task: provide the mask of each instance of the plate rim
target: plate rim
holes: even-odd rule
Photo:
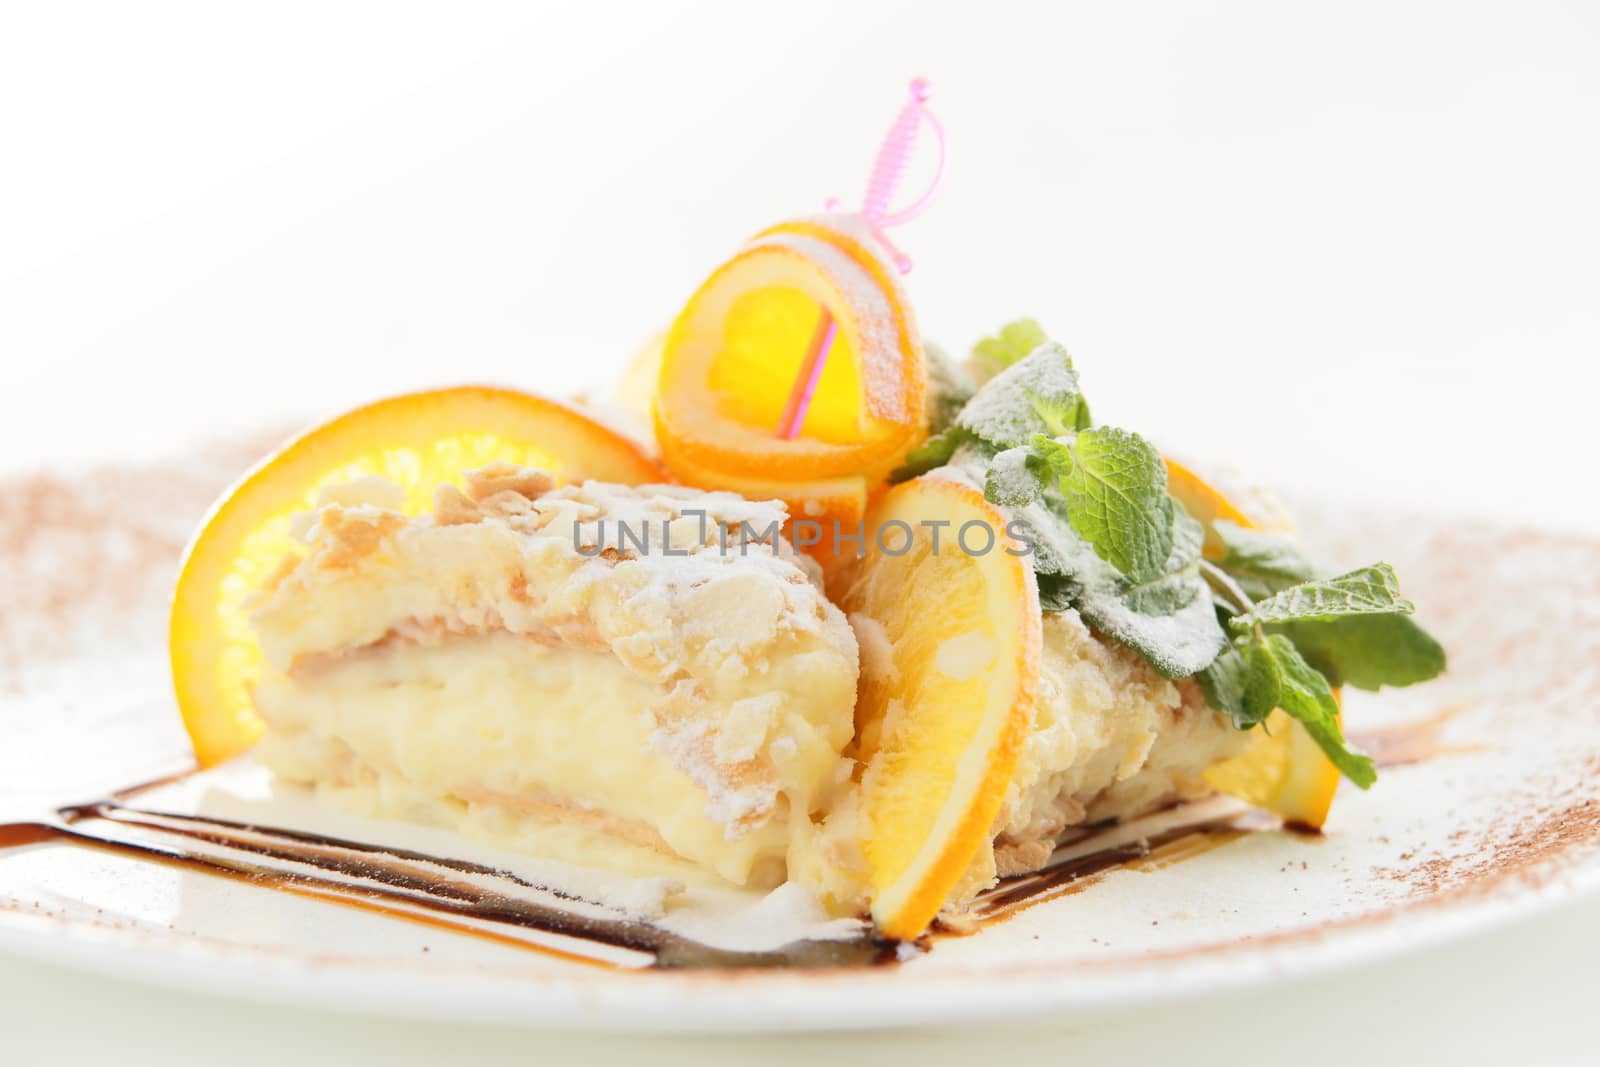
[[[1304,980],[1373,964],[1501,929],[1600,893],[1600,852],[1561,868],[1541,883],[1481,889],[1462,898],[1420,899],[1338,922],[1188,949],[1167,960],[1154,953],[1095,964],[1037,961],[1023,966],[983,965],[896,981],[900,968],[767,972],[688,971],[630,974],[608,971],[583,979],[573,970],[461,965],[448,974],[376,960],[357,966],[185,935],[111,928],[71,916],[33,915],[12,903],[0,904],[0,954],[140,985],[277,1007],[314,1008],[354,1016],[500,1025],[587,1033],[676,1034],[868,1031],[918,1026],[935,1027],[1052,1017],[1082,1019],[1116,1011],[1244,991],[1278,980]]]

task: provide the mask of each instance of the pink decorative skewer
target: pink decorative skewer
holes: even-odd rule
[[[877,240],[888,250],[896,267],[902,274],[909,272],[913,263],[888,240],[883,230],[913,220],[928,206],[942,181],[947,155],[946,136],[942,125],[925,105],[931,89],[926,79],[916,78],[909,85],[910,98],[892,124],[880,146],[868,183],[860,214]],[[776,430],[780,438],[793,439],[798,435],[818,385],[821,373],[837,334],[837,323],[824,305]],[[914,149],[919,130],[924,121],[933,129],[937,152],[935,171],[927,189],[912,204],[896,212],[889,209]],[[830,200],[830,211],[838,205]]]

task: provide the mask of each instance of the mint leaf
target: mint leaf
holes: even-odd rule
[[[1063,477],[1070,473],[1075,464],[1070,440],[1061,440],[1041,434],[1035,434],[1028,447],[1053,473],[1056,478]]]
[[[1080,396],[1078,380],[1066,350],[1054,342],[1047,342],[985,383],[957,416],[955,425],[999,450],[1026,444],[1037,434],[1056,435],[1050,426],[1057,413],[1071,411],[1073,399]],[[1041,414],[1042,410],[1052,413],[1050,421]]]
[[[1164,615],[1173,614],[1187,608],[1193,600],[1206,594],[1209,588],[1200,576],[1198,568],[1203,542],[1203,527],[1179,505],[1173,510],[1171,534],[1172,549],[1159,575],[1141,582],[1129,582],[1122,595],[1123,600],[1136,611],[1148,615]]]
[[[1250,709],[1278,707],[1304,725],[1310,735],[1341,773],[1361,788],[1366,789],[1376,781],[1376,773],[1370,757],[1351,749],[1344,739],[1339,722],[1339,706],[1326,678],[1307,663],[1287,636],[1273,634],[1251,644],[1245,654],[1248,666],[1245,687],[1245,704]]]
[[[1028,448],[1019,446],[999,453],[990,461],[985,477],[985,498],[991,503],[1005,507],[1023,507],[1039,499],[1049,484],[1054,483],[1055,475],[1047,461]]]
[[[1333,620],[1279,623],[1268,626],[1268,630],[1291,638],[1306,659],[1334,685],[1348,685],[1367,690],[1415,684],[1434,678],[1447,668],[1447,656],[1441,644],[1406,614],[1351,614]],[[1245,529],[1221,519],[1212,525],[1227,549],[1219,564],[1249,596],[1263,601],[1307,580],[1327,576],[1327,570],[1309,559],[1292,540],[1284,536]]]
[[[971,440],[971,434],[957,427],[951,427],[942,433],[929,438],[923,444],[907,453],[904,463],[892,471],[889,477],[890,483],[898,483],[921,475],[946,464],[961,445]]]
[[[1167,491],[1166,467],[1158,451],[1137,435],[1114,427],[1085,430],[1070,441],[1071,467],[1060,480],[1070,524],[1100,556],[1134,581],[1144,581],[1162,575],[1172,547],[1173,502]]]
[[[1050,435],[1059,436],[1087,429],[1092,424],[1087,402],[1080,393],[1069,396],[1041,396],[1030,392],[1029,397],[1035,411],[1044,422]]]
[[[981,378],[987,379],[1031,354],[1035,349],[1049,340],[1039,323],[1029,317],[1004,325],[996,336],[981,340],[974,346],[972,361]]]
[[[1256,717],[1246,711],[1244,698],[1248,669],[1244,656],[1235,648],[1227,647],[1209,665],[1195,676],[1208,704],[1228,716],[1237,729],[1247,729],[1259,724],[1263,717]]]
[[[1424,629],[1405,614],[1351,616],[1328,622],[1291,623],[1270,628],[1290,638],[1308,660],[1335,685],[1347,685],[1366,690],[1376,690],[1385,685],[1399,687],[1425,682],[1444,672],[1448,663],[1445,649]]]
[[[1050,491],[1039,501],[1014,512],[1013,521],[1021,537],[1028,543],[1044,610],[1077,609],[1087,623],[1103,635],[1140,653],[1166,678],[1189,677],[1212,663],[1227,643],[1198,570],[1201,532],[1198,524],[1179,508],[1174,512],[1173,550],[1159,576],[1136,583],[1099,556],[1066,519],[1066,505],[1059,492]]]
[[[1254,625],[1297,622],[1327,622],[1358,615],[1408,615],[1414,613],[1415,605],[1399,596],[1398,581],[1392,568],[1384,562],[1328,579],[1313,579],[1287,588],[1257,603],[1253,610],[1235,617],[1230,624],[1236,632],[1244,632]]]
[[[1224,546],[1224,555],[1218,563],[1250,597],[1264,599],[1285,588],[1318,577],[1322,570],[1305,555],[1297,543],[1287,536],[1247,529],[1227,520],[1218,519],[1212,523],[1212,528]]]
[[[1039,599],[1042,612],[1059,612],[1073,609],[1077,590],[1075,585],[1064,575],[1051,573],[1049,574],[1036,574]]]

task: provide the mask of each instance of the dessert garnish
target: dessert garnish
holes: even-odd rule
[[[1284,533],[1261,530],[1191,474],[1171,480],[1166,462],[1150,442],[1133,431],[1094,425],[1071,360],[1032,320],[1022,320],[978,347],[993,375],[943,428],[918,449],[895,475],[898,480],[947,464],[981,475],[986,498],[1014,514],[1030,543],[1043,611],[1077,610],[1098,632],[1140,653],[1166,678],[1196,677],[1211,704],[1244,730],[1259,725],[1278,708],[1308,731],[1328,758],[1356,785],[1367,789],[1376,778],[1371,761],[1348,746],[1342,735],[1335,687],[1344,683],[1366,689],[1414,684],[1444,670],[1443,648],[1410,618],[1415,606],[1400,596],[1394,569],[1384,562],[1339,574],[1313,561]],[[1192,499],[1204,522],[1184,505]]]

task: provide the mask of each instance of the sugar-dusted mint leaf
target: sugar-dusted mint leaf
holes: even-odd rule
[[[1060,478],[1071,526],[1108,562],[1137,583],[1162,575],[1172,549],[1173,503],[1168,493],[1165,462],[1155,448],[1136,434],[1104,426],[1083,431],[1070,440],[1071,467]]]
[[[890,483],[898,483],[918,476],[945,465],[960,446],[970,440],[970,434],[957,427],[951,427],[943,432],[927,439],[923,444],[907,453],[903,464],[892,471],[889,477]]]
[[[1384,686],[1401,687],[1427,681],[1445,672],[1448,657],[1442,645],[1409,616],[1399,614],[1350,616],[1331,621],[1291,623],[1268,628],[1291,639],[1307,659],[1335,685],[1347,685],[1366,690],[1376,690]]]
[[[1058,395],[1052,396],[1041,396],[1030,392],[1029,397],[1036,412],[1046,425],[1049,434],[1059,436],[1087,429],[1091,424],[1091,417],[1086,399],[1080,393],[1067,397]]]
[[[1133,582],[1097,554],[1066,520],[1066,506],[1058,491],[1048,491],[1041,500],[1014,512],[1014,526],[1029,546],[1044,611],[1075,608],[1096,631],[1144,656],[1160,673],[1169,678],[1189,677],[1209,665],[1227,643],[1198,571],[1199,537],[1192,520],[1180,512],[1188,527],[1174,536],[1174,549],[1164,573],[1143,583]]]
[[[1287,714],[1302,723],[1330,761],[1348,778],[1363,790],[1370,787],[1377,778],[1371,758],[1350,748],[1343,735],[1339,719],[1339,706],[1327,679],[1306,661],[1287,637],[1273,633],[1251,643],[1245,653],[1247,669],[1244,693],[1246,706],[1251,709],[1279,707]]]
[[[1255,604],[1252,610],[1235,617],[1230,624],[1237,632],[1243,632],[1256,625],[1276,623],[1328,622],[1351,616],[1370,615],[1410,615],[1416,609],[1411,602],[1400,597],[1398,581],[1392,568],[1384,562],[1328,579],[1314,579],[1291,586]]]
[[[1321,572],[1319,567],[1305,555],[1297,543],[1285,535],[1247,529],[1227,520],[1220,519],[1213,522],[1212,527],[1226,550],[1219,564],[1244,592],[1256,599],[1265,599],[1287,587],[1318,577]]]
[[[1076,586],[1062,574],[1036,574],[1041,612],[1059,612],[1068,610],[1073,607]]]
[[[1197,598],[1206,598],[1208,587],[1197,571],[1203,543],[1203,527],[1178,506],[1172,513],[1172,546],[1170,554],[1160,574],[1141,582],[1129,582],[1123,594],[1124,601],[1137,612],[1149,615],[1166,615],[1176,613],[1188,607]]]
[[[1031,318],[1023,318],[1003,326],[996,336],[983,339],[974,346],[972,357],[975,371],[985,381],[1032,353],[1038,347],[1049,340],[1039,323]]]
[[[999,452],[990,462],[985,477],[985,497],[989,502],[1005,507],[1021,507],[1036,501],[1054,480],[1055,474],[1048,463],[1025,445]]]
[[[1037,434],[1057,435],[1040,411],[1041,407],[1053,412],[1070,408],[1073,398],[1080,396],[1077,377],[1065,348],[1052,342],[1046,342],[984,384],[957,416],[955,425],[1001,450],[1026,444]]]
[[[940,347],[924,340],[923,345],[928,384],[926,404],[929,434],[939,435],[952,424],[956,416],[975,393],[977,386],[970,374]]]

